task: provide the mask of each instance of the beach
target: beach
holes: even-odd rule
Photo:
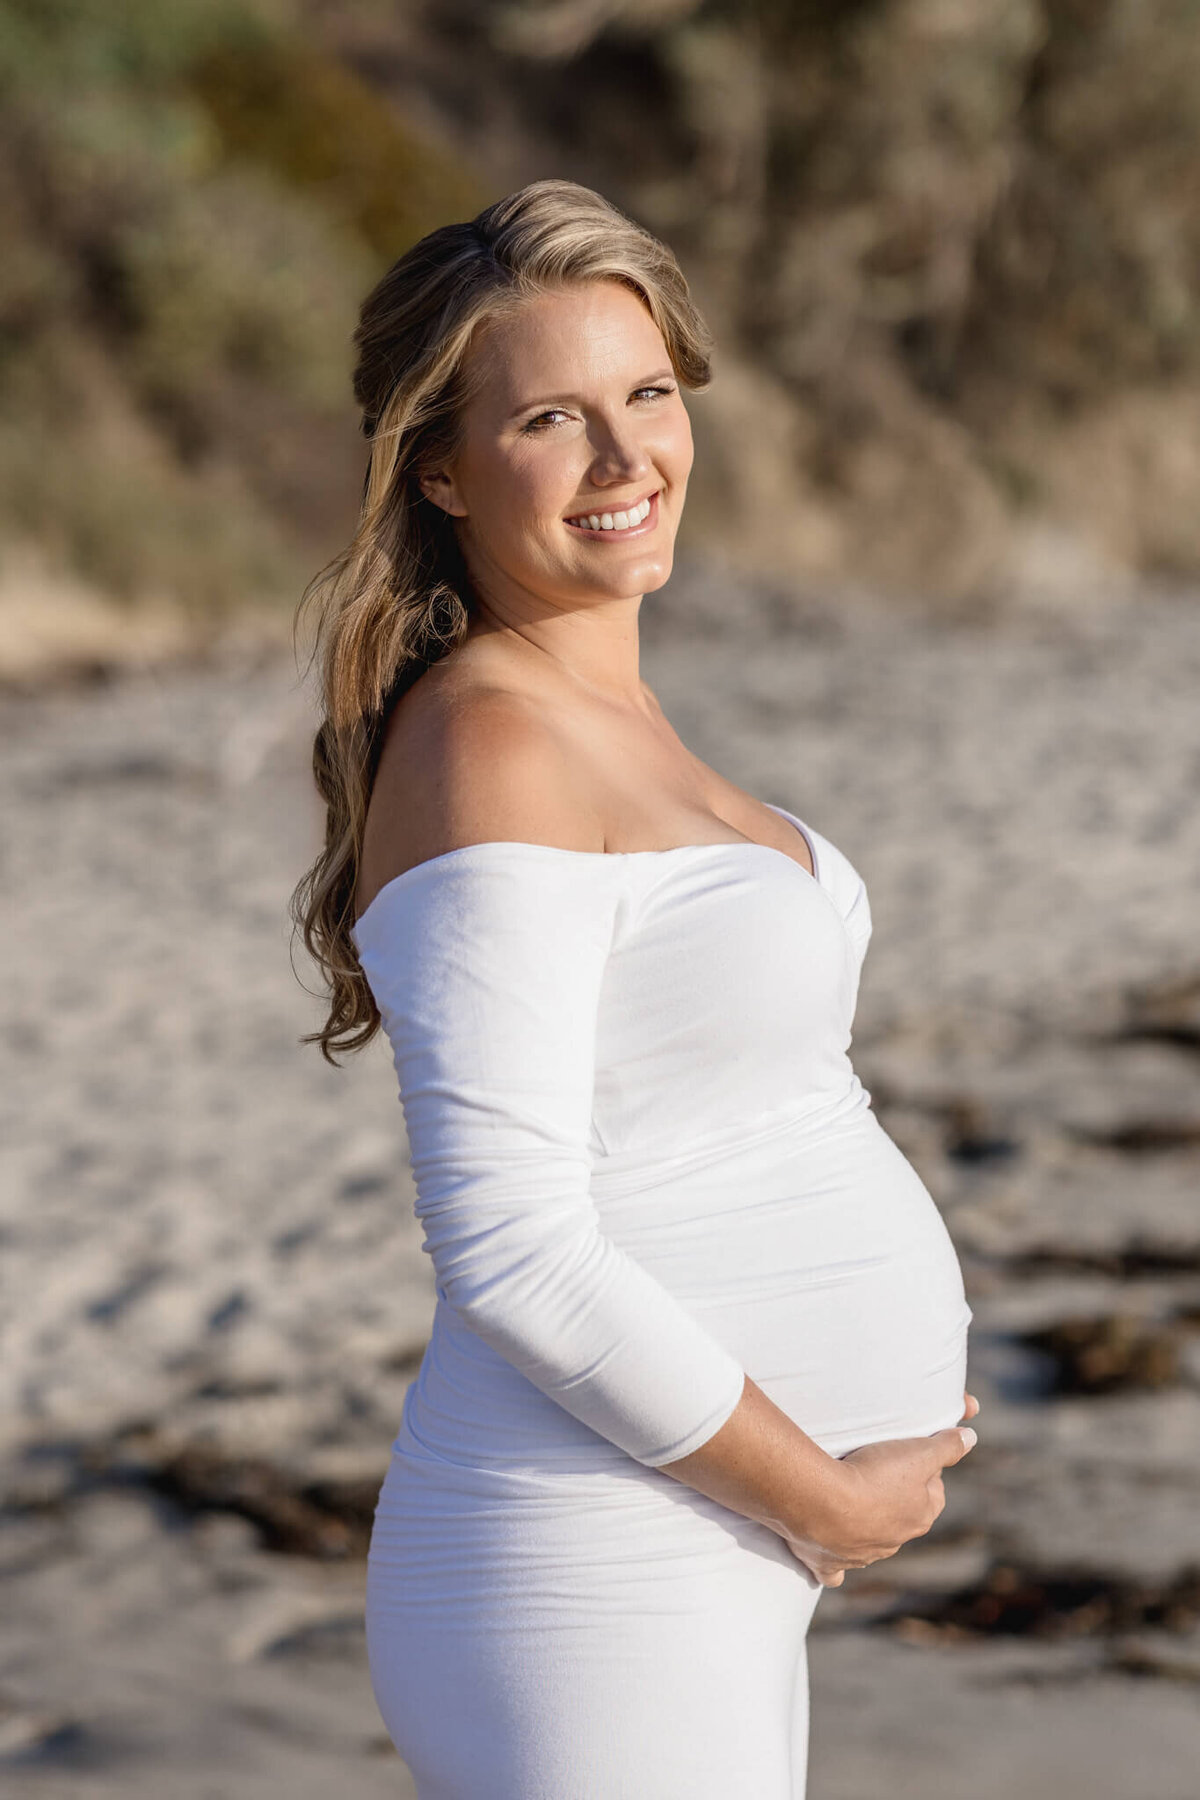
[[[809,1644],[813,1703],[809,1800],[913,1800],[934,1791],[962,1800],[1194,1800],[1200,1747],[1200,736],[1200,594],[1150,584],[1107,596],[1056,594],[976,618],[744,583],[696,560],[642,605],[643,672],[685,744],[749,792],[789,808],[844,850],[867,882],[874,919],[852,1054],[882,1120],[928,1184],[954,1236],[974,1313],[968,1383],[981,1402],[978,1447],[946,1476],[947,1506],[929,1536],[823,1595]],[[310,778],[313,698],[282,636],[68,678],[14,681],[0,695],[4,806],[3,1227],[7,1264],[0,1442],[4,1484],[0,1769],[12,1800],[140,1796],[157,1800],[360,1800],[413,1794],[370,1695],[360,1614],[371,1509],[433,1312],[389,1050],[382,1036],[338,1070],[298,1039],[323,1017],[314,971],[290,936],[287,895],[316,850],[322,824]]]

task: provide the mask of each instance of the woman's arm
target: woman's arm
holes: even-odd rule
[[[709,1438],[739,1404],[745,1379],[741,1364],[668,1289],[603,1231],[591,1192],[591,1130],[598,1007],[604,973],[624,909],[626,877],[620,858],[573,854],[531,842],[489,841],[467,846],[412,868],[379,894],[356,928],[360,959],[380,1008],[398,1074],[425,1250],[434,1263],[438,1295],[470,1329],[565,1410],[649,1467],[684,1456]]]
[[[747,1376],[741,1401],[723,1425],[695,1452],[660,1467],[668,1474],[744,1516],[757,1520],[779,1534],[824,1585],[841,1585],[846,1567],[862,1567],[896,1553],[906,1541],[927,1532],[946,1504],[940,1470],[963,1459],[975,1442],[974,1430],[949,1427],[925,1437],[898,1439],[872,1444],[839,1459],[825,1452]],[[964,1416],[975,1417],[979,1402],[965,1394]]]

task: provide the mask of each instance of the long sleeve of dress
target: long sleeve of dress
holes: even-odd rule
[[[743,1392],[743,1366],[663,1285],[603,1232],[589,1188],[597,1019],[605,970],[626,901],[621,858],[499,842],[468,846],[415,866],[381,890],[355,928],[355,942],[391,1044],[408,1135],[425,1251],[433,1260],[438,1295],[486,1342],[567,1411],[648,1467],[670,1462],[700,1447],[733,1412]]]

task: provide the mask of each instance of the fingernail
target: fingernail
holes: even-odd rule
[[[977,1434],[973,1428],[966,1426],[959,1428],[965,1447],[969,1450],[977,1443]]]

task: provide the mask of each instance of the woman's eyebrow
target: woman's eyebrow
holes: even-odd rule
[[[558,405],[579,404],[581,397],[577,394],[559,394],[531,400],[514,407],[506,417],[508,421],[526,412],[542,410]],[[630,384],[630,392],[664,378],[674,378],[674,370],[668,366],[638,379]]]

